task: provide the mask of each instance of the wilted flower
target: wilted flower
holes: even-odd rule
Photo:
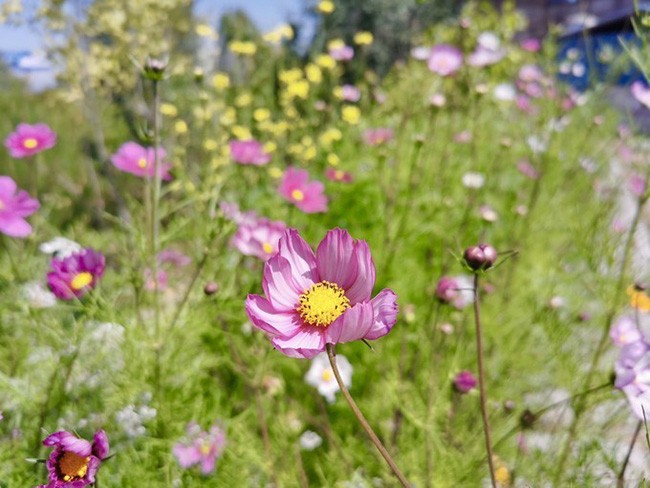
[[[453,385],[456,390],[460,393],[467,393],[476,387],[477,381],[473,374],[469,371],[461,371],[457,373],[453,380]]]
[[[246,301],[246,310],[252,323],[267,334],[276,348],[287,356],[311,359],[324,350],[327,343],[334,344],[364,339],[371,340],[377,339],[388,333],[396,323],[397,317],[396,295],[391,289],[383,289],[374,299],[370,299],[375,280],[375,269],[367,242],[354,240],[347,231],[336,228],[329,231],[318,247],[316,254],[294,229],[287,230],[279,242],[279,252],[265,264],[263,286],[266,297],[258,295],[249,295]]]
[[[388,142],[392,140],[394,136],[394,132],[392,128],[382,127],[377,128],[369,128],[365,130],[363,134],[363,138],[364,142],[368,145],[379,145]]]
[[[435,291],[435,295],[441,302],[450,304],[456,308],[461,309],[472,303],[474,299],[474,294],[472,282],[470,278],[466,276],[457,276],[453,277],[445,276],[439,280]]]
[[[244,255],[254,256],[265,261],[274,255],[278,249],[278,243],[286,228],[285,222],[279,221],[274,221],[264,218],[258,218],[253,222],[240,225],[232,240],[232,245]]]
[[[349,183],[353,181],[352,173],[338,169],[330,168],[326,168],[326,176],[328,180],[338,182]]]
[[[5,140],[5,145],[9,151],[10,155],[15,158],[23,158],[31,156],[53,147],[56,143],[56,134],[48,125],[40,123],[33,125],[22,123],[17,126],[15,131],[8,136]]]
[[[271,155],[265,152],[262,144],[256,140],[252,139],[247,140],[237,141],[230,141],[230,154],[235,162],[245,165],[250,165],[261,166],[267,164],[271,161]]]
[[[30,197],[26,191],[18,189],[15,181],[10,176],[0,176],[0,232],[11,237],[24,238],[31,234],[33,228],[24,218],[35,213],[40,208],[40,203],[35,199]]]
[[[317,388],[319,394],[323,396],[330,403],[335,402],[335,395],[340,389],[333,372],[327,354],[323,352],[313,358],[310,368],[305,376],[306,383]],[[353,370],[352,366],[345,356],[341,355],[337,355],[337,366],[344,385],[349,388],[351,384]]]
[[[200,464],[202,474],[208,474],[215,470],[216,461],[222,454],[226,443],[225,432],[217,425],[213,425],[209,432],[201,431],[199,426],[194,422],[190,422],[186,428],[187,438],[173,446],[173,453],[182,468],[187,468]]]
[[[122,145],[115,154],[111,155],[111,161],[115,167],[122,171],[141,177],[153,177],[155,174],[155,152],[153,147],[144,147],[134,142],[127,142]],[[162,147],[157,150],[159,162],[158,161],[160,177],[164,180],[170,180],[171,178],[169,171],[172,165],[163,161],[167,153]]]
[[[294,204],[301,210],[306,213],[311,213],[326,212],[328,208],[328,200],[324,193],[324,185],[319,181],[309,181],[309,173],[305,170],[290,167],[285,172],[278,190],[281,196],[290,202]]]
[[[307,451],[311,451],[319,447],[322,443],[322,438],[316,433],[312,431],[305,431],[300,437],[299,442],[302,449]]]
[[[105,259],[102,254],[89,248],[86,248],[63,259],[53,258],[51,261],[51,266],[50,271],[47,276],[48,287],[59,299],[66,300],[70,300],[84,295],[89,291],[94,288],[103,275],[105,267]]]
[[[73,434],[65,431],[60,431],[50,435],[43,441],[43,445],[54,448],[46,463],[48,471],[48,483],[38,487],[41,488],[81,488],[94,484],[96,474],[102,461],[107,458],[109,451],[109,444],[107,436],[102,429],[95,433],[92,444],[88,441],[77,437]]]
[[[454,46],[446,44],[440,44],[435,46],[431,49],[428,61],[428,66],[431,71],[444,77],[452,75],[462,67],[463,61],[463,56],[460,50]]]
[[[39,246],[39,250],[45,254],[49,254],[56,258],[63,259],[82,250],[82,246],[76,242],[60,236],[54,238],[49,241],[43,243]]]

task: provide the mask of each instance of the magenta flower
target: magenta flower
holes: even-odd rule
[[[277,253],[279,241],[286,229],[285,223],[281,221],[271,221],[265,218],[259,218],[253,223],[240,225],[232,240],[232,245],[244,255],[253,256],[266,261]]]
[[[456,391],[463,394],[467,393],[473,389],[477,386],[477,381],[473,374],[469,371],[462,371],[457,373],[453,381],[453,385]]]
[[[631,86],[631,92],[634,98],[643,105],[648,108],[650,108],[650,88],[645,85],[640,81],[635,81]]]
[[[351,183],[353,180],[352,173],[338,169],[330,168],[326,168],[326,176],[328,180],[336,182],[347,183]]]
[[[38,200],[31,198],[27,192],[18,189],[14,180],[8,176],[0,176],[0,233],[13,237],[23,238],[28,236],[32,232],[32,228],[30,224],[26,222],[25,217],[31,215],[37,211],[40,206]]]
[[[230,141],[230,153],[234,161],[240,164],[260,166],[267,164],[271,161],[271,155],[265,152],[261,143],[253,139],[248,140],[236,141]]]
[[[538,52],[541,48],[541,41],[536,38],[525,38],[520,43],[520,47],[524,50],[528,52],[533,52],[531,53]]]
[[[82,488],[94,484],[96,474],[102,461],[108,457],[109,449],[109,443],[106,434],[103,430],[98,430],[94,436],[92,444],[88,441],[65,431],[60,431],[50,435],[43,441],[44,446],[55,447],[46,463],[48,471],[48,483],[37,488]]]
[[[441,76],[446,77],[451,75],[458,71],[462,67],[463,61],[463,56],[461,51],[454,46],[446,44],[440,44],[435,46],[431,49],[428,61],[428,66],[431,71]]]
[[[182,468],[188,468],[200,464],[202,473],[208,474],[214,471],[217,458],[222,455],[225,445],[225,433],[219,426],[213,425],[209,432],[202,432],[199,426],[194,422],[190,422],[186,429],[187,435],[187,439],[176,444],[173,448],[173,453]]]
[[[144,147],[134,142],[127,142],[122,145],[115,154],[111,155],[111,161],[115,167],[124,172],[130,173],[137,176],[150,178],[155,175],[155,152],[153,147]],[[166,152],[162,147],[157,150],[159,161],[159,169],[160,177],[164,180],[170,180],[172,176],[168,173],[172,165],[162,160],[166,157]]]
[[[105,259],[102,254],[89,248],[86,248],[79,252],[74,253],[63,259],[52,258],[51,263],[51,268],[47,276],[48,287],[56,297],[62,300],[72,300],[76,297],[81,297],[96,286],[99,280],[103,275],[105,268]]]
[[[387,334],[396,323],[398,308],[396,295],[391,289],[384,289],[371,300],[371,295],[375,282],[375,268],[367,242],[354,240],[346,230],[337,228],[329,231],[318,247],[315,254],[294,228],[287,230],[280,240],[278,253],[266,262],[264,269],[263,287],[266,297],[258,295],[248,295],[246,302],[246,311],[253,325],[266,333],[277,350],[290,357],[311,359],[324,350],[326,345],[348,342],[362,339],[375,340]]]
[[[394,132],[392,128],[378,127],[380,128],[370,128],[365,130],[363,134],[363,139],[366,144],[371,146],[378,145],[389,142],[394,138]]]
[[[12,157],[17,158],[23,158],[31,156],[53,147],[56,143],[57,135],[48,125],[41,123],[33,125],[22,123],[5,139],[5,145]]]
[[[311,213],[326,212],[328,208],[328,200],[324,193],[324,185],[319,181],[309,181],[309,173],[305,170],[290,167],[285,172],[278,190],[281,196],[290,202],[294,204],[301,210],[306,213]]]

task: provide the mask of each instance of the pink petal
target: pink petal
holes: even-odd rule
[[[42,443],[46,446],[61,446],[63,450],[72,452],[82,457],[89,456],[92,450],[90,442],[84,439],[81,439],[66,431],[59,431],[48,436]]]
[[[186,468],[198,463],[201,459],[201,455],[199,450],[193,446],[186,446],[182,444],[176,444],[173,448],[173,454],[177,459],[181,467]]]
[[[201,465],[201,470],[203,474],[208,474],[212,472],[214,470],[215,466],[216,457],[216,453],[207,456],[202,458]]]
[[[365,337],[373,326],[375,314],[372,306],[369,301],[364,303],[358,303],[348,310],[331,324],[327,329],[326,339],[328,343],[334,344],[358,340]]]
[[[272,339],[274,346],[281,352],[287,356],[297,358],[303,358],[310,359],[314,357],[325,349],[324,331],[313,328],[305,328],[296,333],[293,337],[283,338],[277,337]]]
[[[321,280],[325,280],[335,284],[346,290],[355,283],[358,273],[358,264],[355,252],[355,242],[346,230],[336,228],[329,231],[318,247],[316,253],[316,258],[319,275]]]
[[[301,329],[301,323],[299,318],[295,312],[288,313],[276,311],[268,300],[261,296],[249,294],[245,302],[246,311],[252,323],[258,328],[274,336],[292,337]]]
[[[31,225],[21,218],[0,218],[0,232],[1,232],[12,237],[23,238],[27,237],[32,231]]]
[[[282,312],[288,312],[296,309],[298,302],[299,296],[304,290],[297,284],[292,274],[291,266],[288,260],[278,254],[276,254],[265,263],[263,281],[263,288],[268,299],[276,310]]]
[[[109,451],[109,443],[108,438],[104,430],[100,429],[95,434],[93,440],[92,450],[94,455],[101,460],[105,459],[108,455]]]
[[[316,262],[316,258],[312,249],[304,240],[295,229],[287,229],[280,240],[278,254],[287,260],[290,264],[292,275],[302,291],[306,291],[309,287],[320,280],[318,274]]]
[[[17,188],[15,181],[11,177],[7,176],[0,176],[0,195],[13,196]]]
[[[366,241],[361,240],[356,243],[355,255],[357,263],[357,275],[353,284],[346,290],[346,294],[352,305],[361,302],[369,301],[376,278],[376,272],[375,267],[369,247]]]
[[[387,334],[396,323],[398,310],[397,297],[395,293],[389,289],[384,289],[374,298],[370,302],[374,310],[374,324],[364,338],[370,340],[375,340]]]

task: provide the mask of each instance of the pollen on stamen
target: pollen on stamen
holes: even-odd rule
[[[345,295],[344,290],[337,285],[326,281],[322,281],[313,285],[304,293],[298,299],[300,304],[296,310],[307,324],[322,327],[327,327],[341,315],[350,307],[350,301]]]

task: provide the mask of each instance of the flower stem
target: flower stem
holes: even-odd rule
[[[491,481],[493,488],[497,487],[493,462],[493,455],[491,443],[491,436],[487,408],[487,394],[484,381],[483,352],[482,335],[481,331],[479,299],[478,291],[479,285],[479,276],[477,272],[474,276],[474,311],[476,331],[476,340],[480,397],[480,404],[483,423],[488,465],[490,474]]]
[[[637,424],[630,443],[628,451],[624,460],[617,478],[617,488],[624,488],[625,484],[624,477],[625,479],[625,472],[628,465],[635,444],[639,434],[643,425],[643,421],[640,420]]]
[[[384,459],[400,482],[403,487],[409,488],[410,485],[402,473],[363,415],[343,382],[337,366],[335,350],[333,344],[327,344],[326,348],[330,364],[340,389],[343,395],[357,419],[368,435],[373,443],[379,451]]]

